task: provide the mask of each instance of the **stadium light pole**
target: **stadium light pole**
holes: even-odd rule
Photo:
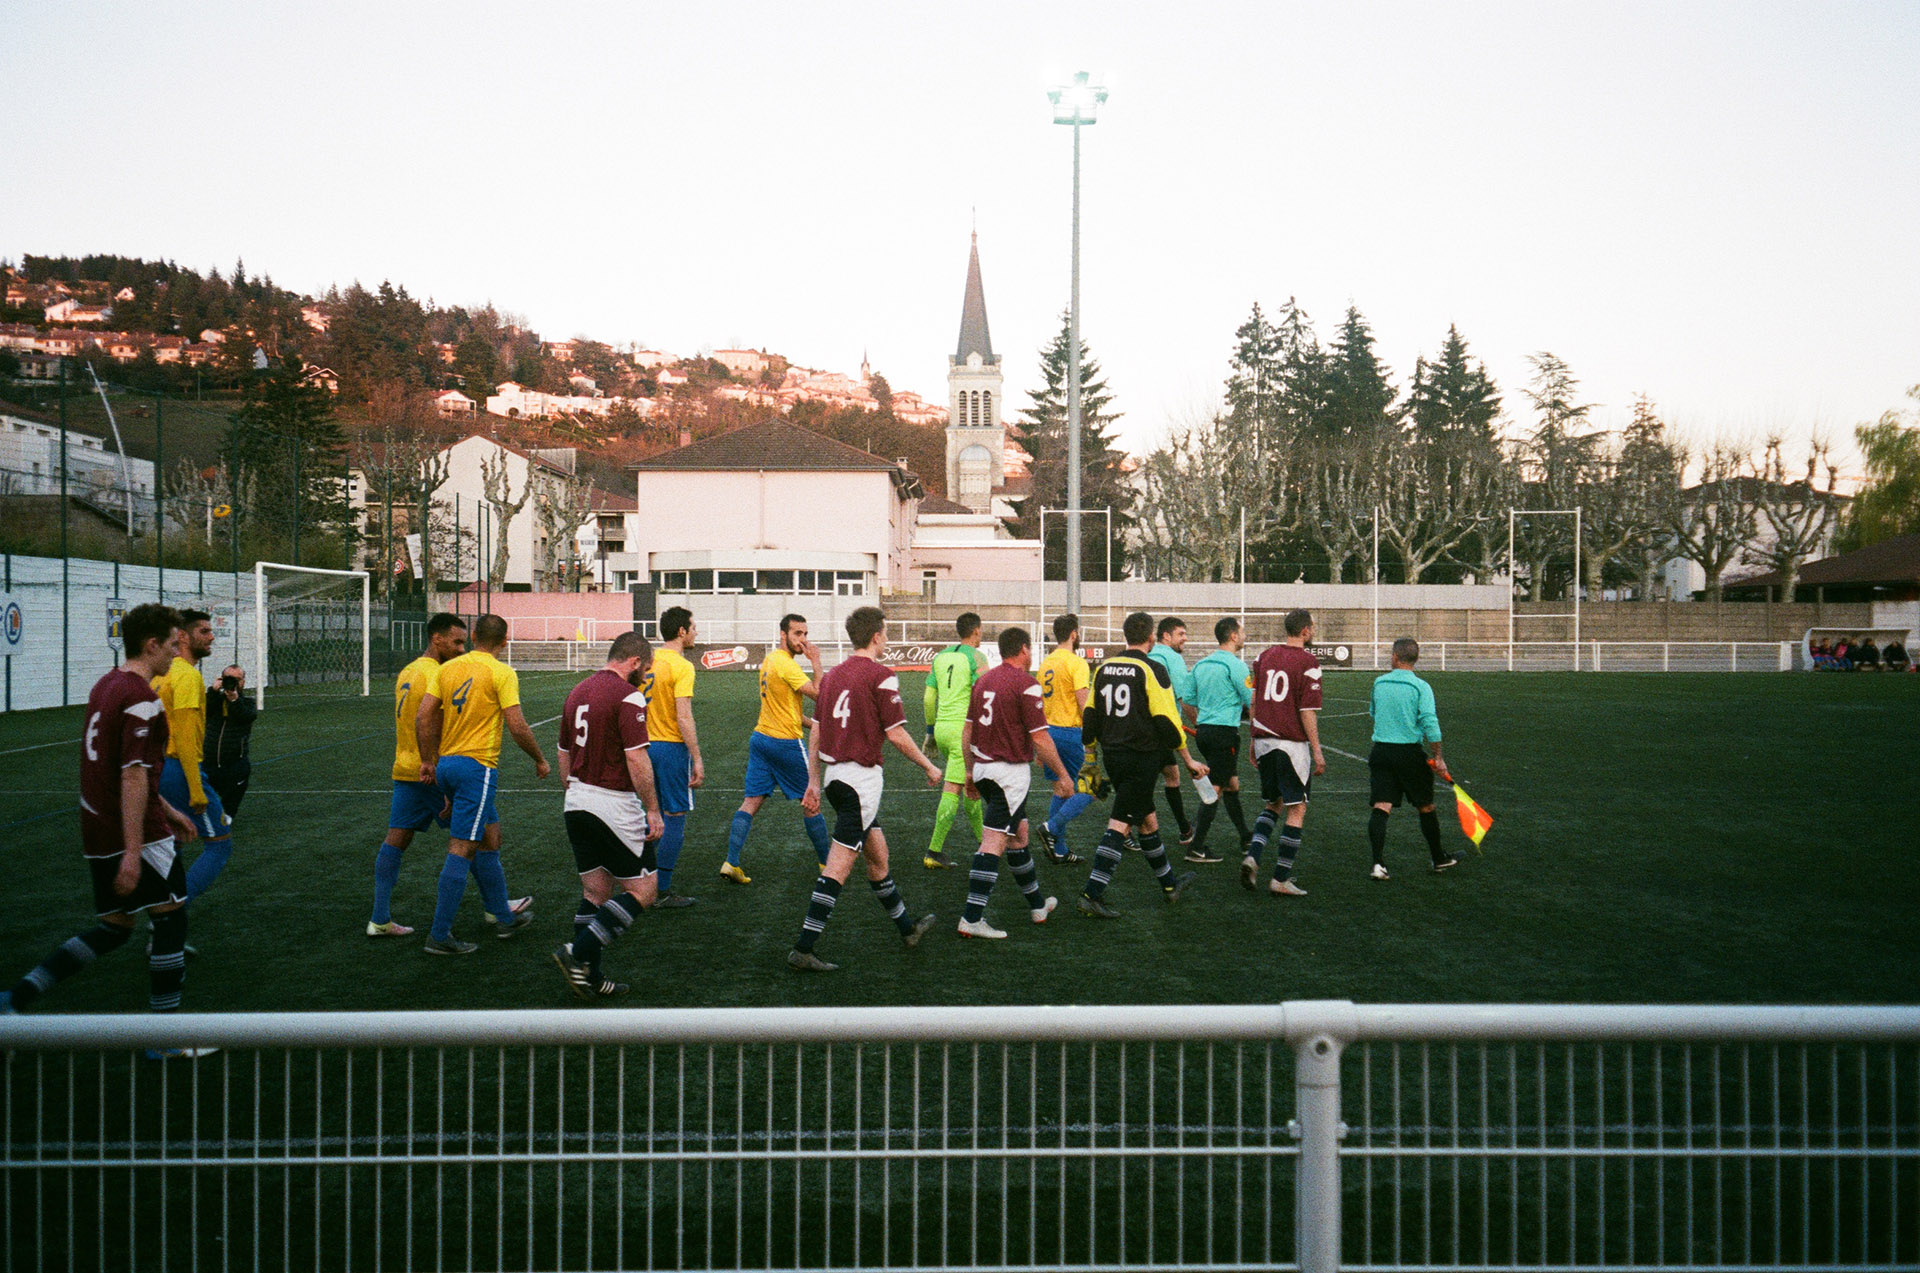
[[[1080,250],[1080,184],[1081,126],[1096,123],[1097,109],[1109,96],[1105,87],[1091,83],[1089,72],[1076,72],[1071,82],[1049,90],[1055,124],[1073,127],[1071,265],[1069,324],[1068,393],[1067,519],[1066,602],[1069,613],[1080,614],[1081,605],[1082,561],[1081,522]]]

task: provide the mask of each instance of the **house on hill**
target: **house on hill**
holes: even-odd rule
[[[919,480],[901,461],[884,459],[775,417],[693,442],[636,464],[636,501],[644,511],[644,547],[634,580],[655,583],[664,599],[720,594],[831,595],[854,598],[919,587],[910,567],[916,510],[925,493]]]

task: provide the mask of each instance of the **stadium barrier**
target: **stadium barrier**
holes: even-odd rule
[[[1381,1005],[1297,1000],[1277,1005],[531,1011],[3,1018],[7,1267],[554,1268],[1272,1269],[1331,1270],[1910,1269],[1920,1264],[1920,1008]],[[129,1050],[170,1045],[222,1048],[201,1061],[139,1062]]]

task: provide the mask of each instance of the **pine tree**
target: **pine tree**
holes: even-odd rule
[[[1356,307],[1350,305],[1324,366],[1324,397],[1317,414],[1314,432],[1328,438],[1370,439],[1396,429],[1398,422],[1394,403],[1397,395],[1385,367],[1376,356],[1372,331]]]
[[[1009,423],[1008,436],[1030,456],[1031,491],[1027,497],[1011,501],[1016,513],[1009,526],[1019,538],[1039,539],[1041,508],[1065,508],[1067,497],[1069,319],[1064,313],[1059,335],[1040,351],[1042,384],[1018,419]],[[1081,458],[1081,510],[1112,508],[1112,542],[1125,542],[1133,522],[1134,491],[1123,469],[1125,457],[1109,428],[1120,416],[1110,410],[1113,398],[1083,339],[1080,352]],[[1105,580],[1108,536],[1107,517],[1082,517],[1082,578]],[[1066,553],[1066,518],[1049,516],[1043,553],[1048,577],[1064,577]],[[1116,558],[1116,573],[1124,565]]]
[[[1501,411],[1501,394],[1483,364],[1469,355],[1466,341],[1451,324],[1439,356],[1432,364],[1418,359],[1408,394],[1407,412],[1416,439],[1462,438],[1491,447],[1495,442],[1495,423]]]
[[[236,488],[252,487],[255,497],[252,508],[235,509],[234,515],[256,532],[264,531],[292,547],[298,543],[307,562],[316,560],[319,539],[345,531],[349,525],[344,479],[345,438],[333,415],[333,397],[325,388],[304,382],[306,367],[298,357],[291,356],[250,378],[243,403],[232,413],[228,447]]]

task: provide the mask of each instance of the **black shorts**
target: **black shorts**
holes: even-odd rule
[[[1159,752],[1156,763],[1161,772],[1168,768],[1177,768],[1179,764],[1178,754],[1170,749]]]
[[[564,811],[564,821],[575,860],[577,872],[583,875],[596,870],[604,870],[616,879],[629,880],[654,872],[657,868],[654,843],[646,841],[638,854],[597,815],[587,810],[573,809]]]
[[[1197,727],[1197,746],[1203,761],[1209,768],[1209,779],[1215,787],[1224,789],[1226,783],[1236,776],[1241,742],[1241,734],[1238,726],[1201,725]]]
[[[1110,817],[1114,820],[1138,824],[1154,813],[1156,795],[1161,782],[1162,755],[1171,753],[1137,752],[1102,749],[1102,757],[1107,776],[1113,787],[1113,799]]]
[[[124,896],[115,890],[115,880],[120,868],[121,858],[117,856],[86,859],[90,874],[96,915],[116,913],[132,914],[170,903],[184,903],[186,899],[185,863],[176,841],[169,839],[158,843],[164,848],[149,846],[143,851],[139,877],[132,892]],[[164,873],[154,864],[157,857],[167,863]]]
[[[1261,780],[1263,800],[1269,804],[1278,803],[1284,806],[1304,805],[1310,801],[1311,774],[1303,781],[1292,759],[1282,747],[1276,747],[1261,756],[1257,764]]]
[[[1434,777],[1425,747],[1418,743],[1376,743],[1372,746],[1368,759],[1371,803],[1395,806],[1403,799],[1417,809],[1434,804]]]
[[[219,796],[224,810],[230,817],[238,812],[247,790],[250,780],[251,764],[244,761],[234,766],[223,769],[209,769],[205,771],[205,778]]]
[[[983,827],[1010,836],[1017,835],[1020,826],[1027,820],[1027,801],[1024,796],[1018,806],[1009,808],[1006,793],[1000,784],[990,779],[983,780],[975,779],[975,786],[981,796],[983,820]]]

